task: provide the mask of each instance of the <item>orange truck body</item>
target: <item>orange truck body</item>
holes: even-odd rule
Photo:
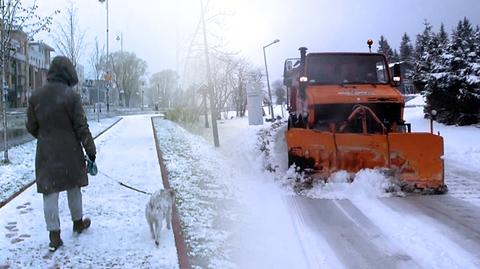
[[[306,53],[306,49],[301,48],[301,59],[287,59],[284,74],[284,83],[288,90],[289,118],[286,140],[288,148],[289,165],[294,164],[304,170],[310,172],[317,178],[327,180],[332,173],[342,170],[354,173],[366,168],[388,170],[410,189],[431,190],[441,194],[447,190],[444,180],[443,145],[443,137],[429,132],[411,133],[409,124],[404,121],[403,115],[405,103],[403,95],[396,89],[385,55],[372,53]]]

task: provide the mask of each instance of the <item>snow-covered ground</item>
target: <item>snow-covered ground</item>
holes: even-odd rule
[[[435,123],[434,127],[445,139],[445,171],[449,192],[444,195],[408,195],[401,197],[385,194],[383,190],[388,181],[380,172],[369,170],[359,172],[353,184],[345,183],[345,174],[339,171],[332,184],[317,186],[300,196],[293,191],[286,175],[295,175],[286,167],[285,123],[266,123],[262,126],[249,126],[247,118],[218,121],[221,148],[213,148],[211,141],[211,129],[196,129],[202,136],[192,135],[176,124],[163,120],[154,121],[171,184],[175,189],[179,214],[188,246],[188,253],[194,268],[480,268],[480,228],[477,223],[480,216],[480,180],[479,161],[480,147],[475,139],[480,133],[480,128],[447,126]],[[92,179],[89,187],[85,189],[85,206],[95,226],[85,234],[75,239],[67,229],[66,246],[50,260],[42,260],[39,264],[50,265],[55,262],[66,267],[80,266],[80,258],[95,267],[142,268],[175,267],[173,235],[165,230],[161,250],[155,249],[150,239],[143,217],[144,196],[122,189],[105,177],[99,176]],[[149,190],[161,187],[148,118],[139,116],[127,118],[99,139],[99,169],[114,178],[124,179],[131,185]],[[41,215],[41,196],[30,190],[0,210],[1,225],[5,227],[5,237],[0,239],[0,266],[18,257],[20,267],[31,267],[48,243]],[[415,131],[429,131],[429,121],[423,118],[422,101],[417,99],[412,100],[416,105],[405,108],[405,117]],[[69,226],[68,212],[63,196],[62,213],[62,224]],[[106,253],[93,258],[95,253]]]
[[[92,218],[92,226],[85,232],[78,236],[73,235],[69,211],[65,193],[60,194],[59,205],[64,246],[52,255],[48,255],[48,236],[43,217],[42,196],[36,192],[35,184],[0,210],[0,268],[178,268],[177,255],[172,231],[164,229],[161,234],[160,246],[156,247],[149,231],[144,212],[149,196],[130,190],[119,185],[117,181],[151,192],[163,188],[151,124],[150,116],[130,116],[124,118],[115,126],[96,140],[97,150],[97,162],[100,173],[94,177],[90,177],[89,187],[82,188],[84,209],[84,215]]]
[[[257,133],[262,126],[248,126],[247,118],[219,122],[221,134],[221,149],[214,149],[209,142],[201,137],[187,133],[178,125],[161,120],[157,122],[160,143],[172,186],[176,189],[181,221],[186,231],[186,239],[191,248],[189,253],[193,258],[193,264],[198,268],[305,268],[307,264],[301,245],[296,236],[294,224],[290,216],[283,189],[275,183],[273,174],[264,171],[262,157],[257,148]]]
[[[223,168],[225,180],[235,182],[236,194],[240,207],[237,224],[230,227],[237,265],[241,268],[408,268],[480,268],[480,230],[474,221],[480,217],[477,189],[479,172],[471,162],[452,169],[451,160],[468,153],[477,154],[479,147],[472,138],[479,135],[480,129],[473,127],[452,127],[435,124],[435,129],[440,131],[445,139],[446,182],[449,186],[450,193],[438,196],[408,195],[404,197],[393,197],[383,191],[389,180],[377,171],[367,170],[359,172],[353,184],[345,183],[346,175],[340,172],[335,177],[334,183],[317,186],[304,194],[308,197],[297,196],[286,182],[286,155],[283,133],[285,129],[281,124],[273,128],[267,123],[263,126],[248,126],[246,118],[219,121],[221,148],[214,151],[223,155],[223,160],[217,160]],[[413,106],[406,108],[405,113],[408,121],[412,123],[413,131],[429,131],[429,121],[423,118],[421,100],[416,99]],[[211,130],[202,130],[202,135],[211,143]],[[266,172],[265,167],[276,171]]]

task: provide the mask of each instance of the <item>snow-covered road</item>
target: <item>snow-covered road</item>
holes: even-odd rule
[[[151,238],[145,218],[144,210],[149,196],[129,190],[119,185],[116,180],[147,191],[152,192],[163,187],[151,124],[150,116],[128,116],[96,140],[97,150],[97,162],[99,170],[112,178],[100,174],[95,177],[90,177],[90,185],[82,190],[85,216],[92,218],[92,226],[83,234],[79,236],[72,235],[72,226],[65,193],[60,196],[59,205],[64,246],[52,255],[48,255],[48,233],[45,228],[41,195],[37,193],[35,184],[0,210],[0,267],[5,268],[178,268],[177,255],[172,231],[164,229],[161,234],[161,245],[157,248]]]

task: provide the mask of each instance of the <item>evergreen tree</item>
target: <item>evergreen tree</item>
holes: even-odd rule
[[[398,52],[396,48],[395,50],[394,48],[393,55],[390,60],[391,63],[399,62],[400,61],[400,57]]]
[[[467,18],[459,22],[452,34],[452,40],[446,44],[437,43],[437,47],[430,56],[431,60],[431,71],[425,75],[428,81],[425,87],[425,94],[427,101],[427,105],[426,110],[436,109],[438,113],[437,120],[444,123],[449,124],[468,125],[480,122],[480,79],[478,75],[479,57],[476,51],[475,32]],[[438,43],[441,38],[441,32],[435,37]]]
[[[401,61],[408,62],[412,62],[413,60],[413,47],[411,43],[410,38],[407,34],[406,31],[402,37],[402,40],[400,44],[400,53],[399,57]]]
[[[412,77],[414,86],[418,92],[423,92],[428,81],[428,76],[432,71],[432,51],[435,50],[435,44],[434,35],[431,24],[425,20],[424,23],[424,31],[420,34],[417,35],[415,46],[414,63],[414,73]]]
[[[459,21],[458,25],[452,34],[452,43],[454,51],[456,56],[462,57],[470,57],[468,55],[476,50],[475,45],[475,37],[473,28],[471,24],[467,18],[464,18],[463,21]]]
[[[424,22],[424,31],[420,34],[417,35],[415,47],[415,57],[417,60],[422,58],[423,54],[430,44],[433,38],[433,33],[431,24],[426,20]]]
[[[380,38],[378,45],[379,43],[378,53],[382,53],[386,56],[388,61],[391,61],[391,59],[394,55],[393,51],[389,44],[387,40],[382,34]]]
[[[444,25],[445,24],[441,23],[441,26],[439,31],[437,35],[436,36],[437,40],[439,44],[439,46],[446,46],[449,40],[448,35],[448,34],[445,30]]]
[[[478,25],[476,26],[475,35],[476,52],[477,56],[479,56],[480,58],[480,27]]]

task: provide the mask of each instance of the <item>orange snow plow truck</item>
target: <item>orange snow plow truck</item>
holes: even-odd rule
[[[447,188],[444,182],[443,138],[431,132],[411,132],[411,125],[405,122],[403,115],[405,103],[403,95],[396,89],[401,80],[399,65],[393,65],[392,74],[384,54],[373,53],[307,53],[306,47],[300,49],[300,58],[286,59],[284,67],[284,84],[287,88],[289,109],[288,129],[286,133],[289,165],[295,164],[299,168],[312,174],[313,178],[327,180],[332,173],[342,170],[353,173],[366,168],[386,170],[401,182],[404,189],[440,193],[446,192]]]

